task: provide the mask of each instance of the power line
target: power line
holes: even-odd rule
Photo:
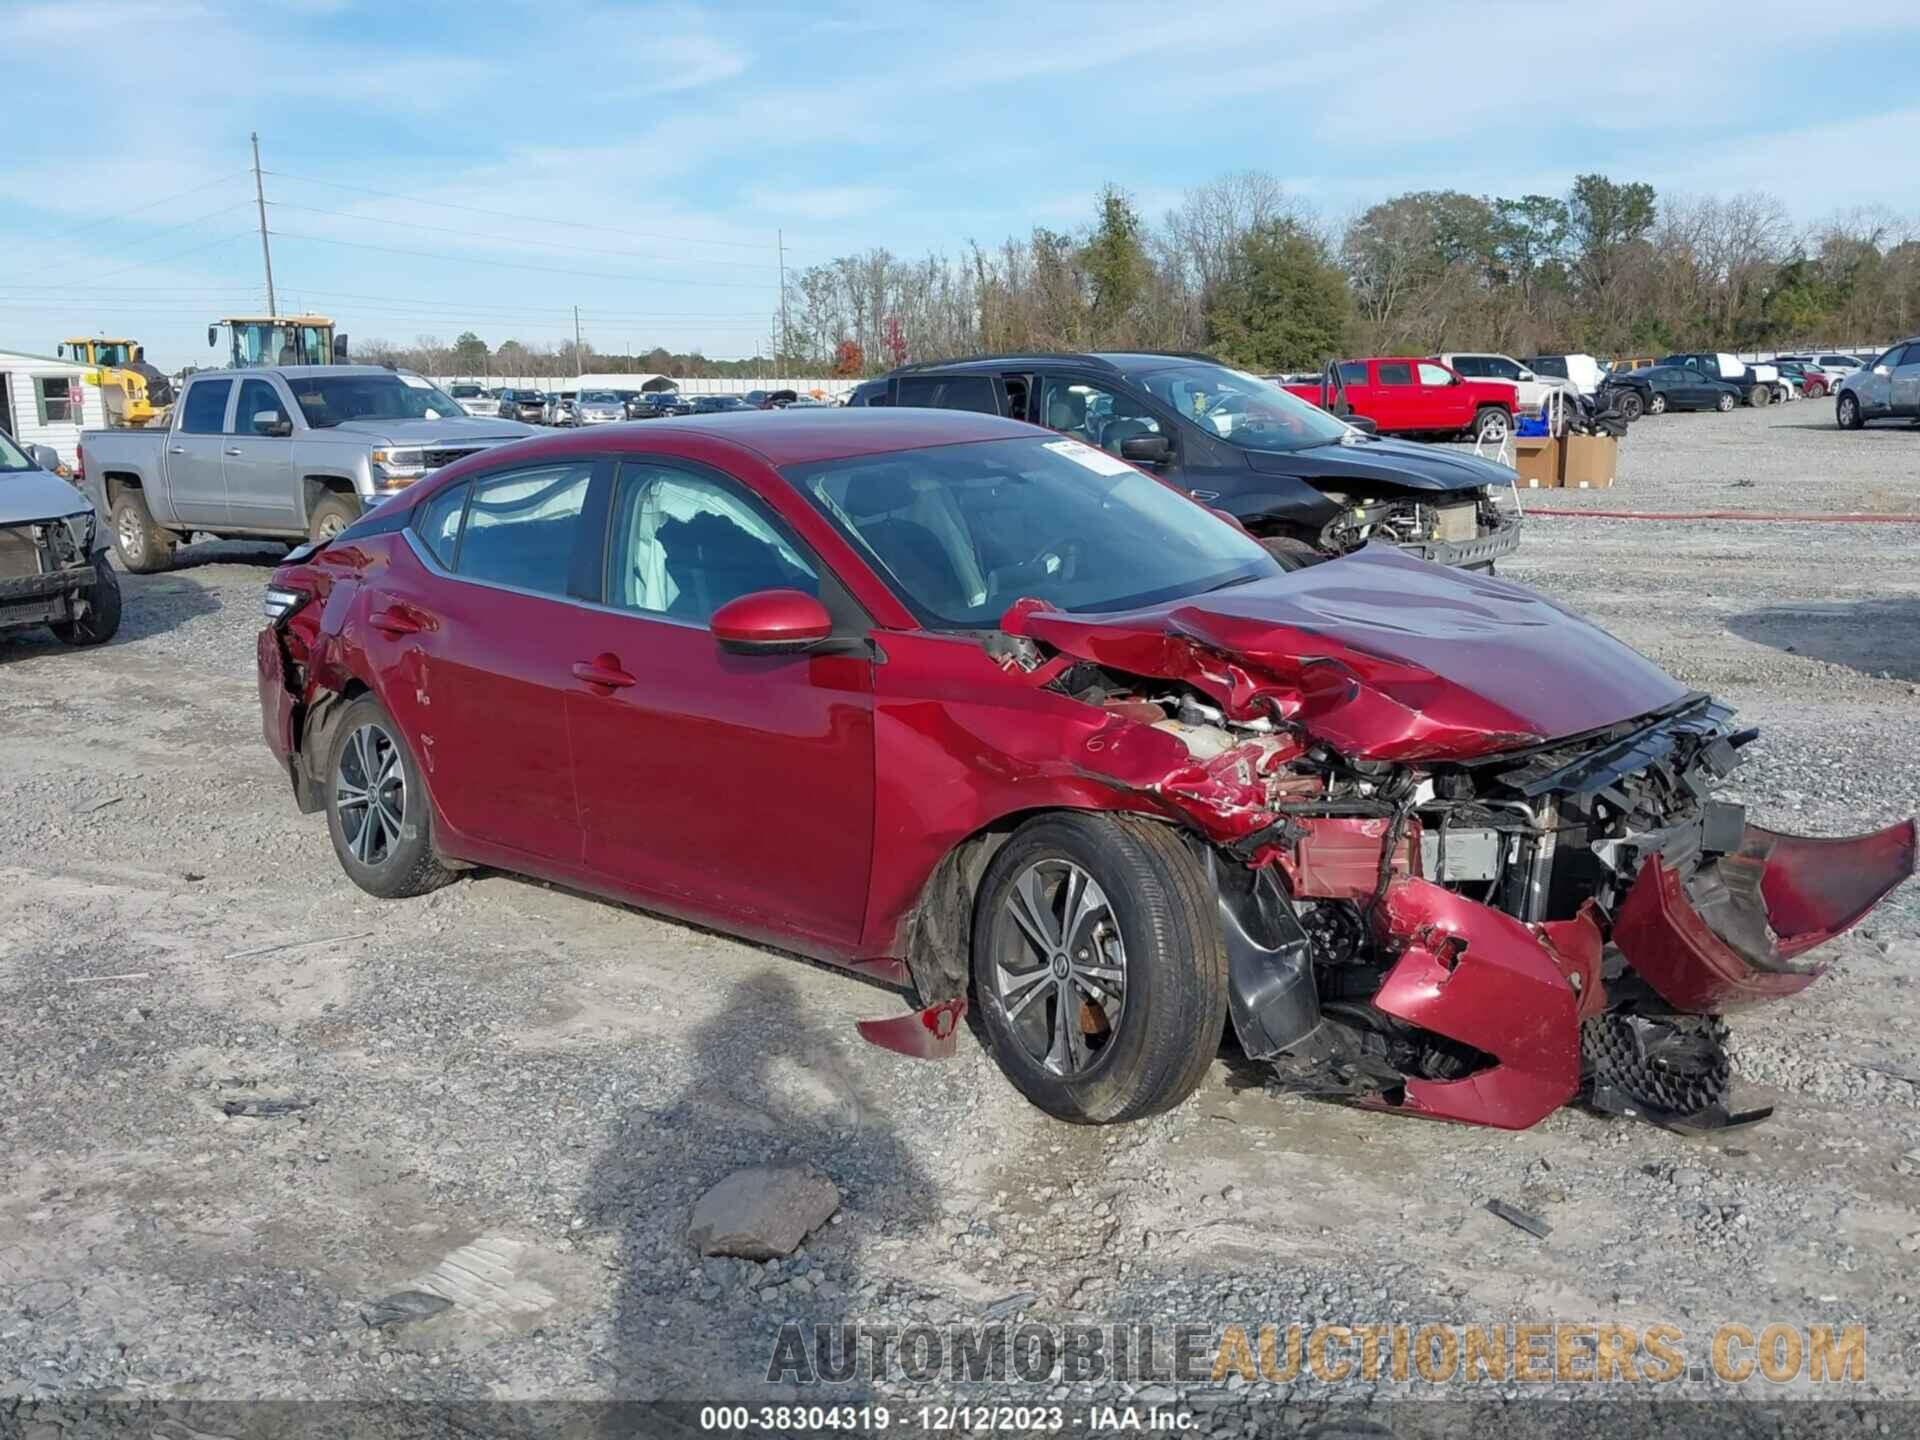
[[[775,263],[696,259],[680,260],[675,257],[575,245],[560,242],[472,232],[458,227],[438,226],[380,216],[375,216],[310,207],[280,201],[268,202],[270,208],[359,221],[375,220],[383,227],[393,226],[504,244],[540,247],[620,258],[629,258],[661,263],[771,270],[779,268]]]
[[[246,171],[223,176],[112,216],[84,221],[79,224],[40,238],[51,241],[86,230],[117,223],[131,217],[232,181],[245,177]]]
[[[148,268],[208,249],[220,244],[229,243],[237,239],[248,238],[243,235],[233,235],[229,234],[164,256],[136,263],[108,273],[98,278],[105,279],[110,278],[136,270]]]
[[[192,227],[247,207],[247,202],[243,201],[191,219],[173,224],[152,232],[141,240],[140,244],[148,244],[162,236]],[[26,279],[57,270],[70,270],[75,262],[71,259],[63,259],[24,274],[19,278]],[[125,269],[109,273],[109,275],[127,273]]]
[[[362,242],[273,230],[270,234],[281,238],[354,248],[452,263],[475,264],[575,277],[626,282],[644,282],[682,288],[688,287],[746,289],[763,293],[773,282],[751,283],[747,282],[674,280],[639,274],[584,271],[440,252],[425,252]]]
[[[563,220],[503,211],[331,181],[268,170],[268,174],[281,178],[434,207],[565,228],[596,231],[670,243],[715,246],[764,251],[764,245],[760,243],[664,234],[596,224],[572,219]]]

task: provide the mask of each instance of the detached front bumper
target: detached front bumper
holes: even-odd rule
[[[1825,971],[1825,961],[1799,964],[1798,957],[1849,929],[1916,870],[1916,827],[1911,819],[1866,835],[1828,839],[1782,835],[1749,824],[1739,849],[1686,877],[1659,857],[1645,862],[1616,920],[1611,937],[1635,972],[1676,1010],[1691,1013],[1722,1013],[1798,993]]]
[[[82,608],[79,602],[99,578],[92,564],[57,569],[40,574],[0,578],[0,628],[73,620]]]

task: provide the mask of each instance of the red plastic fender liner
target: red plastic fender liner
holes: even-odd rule
[[[912,1058],[945,1059],[955,1055],[957,1034],[968,1008],[965,998],[955,998],[936,1003],[916,1012],[884,1019],[859,1020],[855,1027],[862,1038],[880,1047]]]
[[[1784,963],[1850,928],[1915,870],[1915,821],[1907,820],[1866,835],[1826,839],[1782,835],[1749,825],[1740,853],[1765,863],[1760,888],[1781,969],[1762,968],[1729,946],[1694,909],[1678,871],[1653,858],[1643,866],[1615,922],[1612,939],[1636,972],[1676,1010],[1718,1014],[1799,993],[1824,972],[1824,963],[1789,970]]]
[[[1398,1110],[1439,1118],[1511,1129],[1528,1128],[1575,1097],[1580,1075],[1580,995],[1535,931],[1518,920],[1424,880],[1407,878],[1391,885],[1375,919],[1385,941],[1405,948],[1372,1001],[1383,1012],[1491,1055],[1499,1063],[1456,1081],[1408,1079]],[[1585,914],[1559,925],[1555,943],[1570,952],[1589,953],[1599,945],[1596,931],[1590,945],[1579,927],[1593,925]]]

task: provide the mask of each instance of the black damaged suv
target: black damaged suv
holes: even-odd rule
[[[1380,538],[1437,563],[1488,569],[1519,545],[1519,513],[1499,507],[1494,496],[1513,485],[1513,472],[1499,463],[1451,450],[1376,437],[1262,379],[1195,354],[1106,353],[993,356],[907,366],[857,388],[847,403],[973,410],[1024,419],[1154,472],[1239,521],[1284,561],[1302,563]]]

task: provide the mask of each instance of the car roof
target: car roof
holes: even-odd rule
[[[236,376],[254,373],[277,374],[290,381],[301,379],[361,376],[381,376],[415,373],[397,371],[384,366],[366,365],[308,365],[304,366],[261,366],[245,367],[240,370],[214,370],[198,372],[191,379],[203,376]]]
[[[612,427],[585,444],[637,450],[651,449],[664,441],[707,440],[728,443],[753,452],[775,467],[953,444],[1053,435],[1026,423],[971,411],[911,408],[819,406],[800,409],[658,419],[630,426]],[[568,448],[569,437],[545,442]]]

